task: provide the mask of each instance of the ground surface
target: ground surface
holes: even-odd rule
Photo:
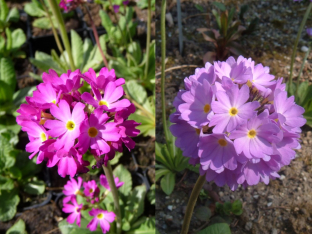
[[[271,182],[267,187],[262,183],[244,190],[240,188],[233,192],[227,187],[218,188],[214,189],[222,201],[233,201],[239,198],[243,203],[244,214],[232,218],[231,227],[232,233],[239,234],[251,233],[256,234],[307,234],[312,233],[312,202],[311,197],[312,167],[312,128],[304,127],[301,136],[302,148],[297,151],[297,156],[288,167],[284,167],[279,173],[281,178]],[[242,3],[249,3],[249,8],[246,14],[246,23],[256,16],[260,19],[259,27],[253,36],[244,37],[240,42],[249,57],[270,67],[270,74],[288,79],[292,49],[303,15],[309,3],[295,3],[291,1],[221,1],[228,6],[234,6],[237,10]],[[167,58],[166,69],[182,65],[196,65],[200,68],[204,66],[202,58],[207,51],[213,49],[213,45],[203,40],[202,35],[195,29],[205,27],[211,27],[215,20],[211,13],[212,5],[209,1],[182,1],[182,19],[189,18],[183,21],[184,47],[182,57],[179,51],[177,21],[176,2],[168,1],[167,13],[172,13],[174,27],[167,27],[166,58]],[[157,191],[156,224],[160,234],[180,233],[185,208],[193,186],[198,176],[195,172],[188,172],[170,196],[166,196],[158,187]],[[166,72],[166,105],[167,117],[173,108],[172,103],[178,90],[184,88],[183,79],[194,73],[195,68],[182,68]],[[164,142],[161,117],[160,84],[160,76],[158,75],[156,80],[157,84],[156,93],[157,93],[156,108],[158,110],[156,118],[157,127],[156,132],[158,141]],[[297,55],[294,67],[294,80],[296,80],[304,55],[302,46],[307,46],[309,38],[304,31],[299,42]],[[312,81],[311,70],[312,54],[310,54],[304,68],[301,80],[307,80]],[[190,232],[194,233],[206,224],[193,217]],[[160,31],[157,31],[157,56],[156,73],[160,71]],[[195,7],[196,3],[202,5],[209,16],[196,15],[202,13]],[[211,200],[197,201],[197,206],[213,202]],[[157,21],[158,28],[160,7],[156,11]],[[312,27],[312,22],[310,17],[306,25]],[[183,174],[179,174],[176,179],[177,182],[182,178]]]

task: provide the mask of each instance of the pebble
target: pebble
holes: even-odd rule
[[[269,208],[272,204],[272,202],[268,202],[267,205]]]
[[[252,224],[253,226],[252,222],[248,221],[245,226],[245,228],[248,232],[249,231],[252,229]]]
[[[285,178],[284,174],[283,176],[282,174],[279,179],[282,180],[286,179]]]
[[[224,194],[221,190],[219,193],[220,198],[221,197],[225,196],[224,195]]]
[[[179,203],[181,201],[178,199],[177,198],[176,203]]]
[[[301,49],[302,52],[306,52],[310,49],[306,46],[302,46]]]
[[[171,197],[169,196],[164,197],[167,199],[168,199]]]
[[[256,199],[260,198],[259,197],[259,195],[254,195],[253,197]]]
[[[274,10],[278,10],[278,7],[277,6],[273,6],[272,9]]]
[[[167,23],[168,21],[168,26],[170,27],[174,26],[173,18],[171,13],[167,13],[165,16]]]
[[[168,205],[167,208],[168,210],[172,211],[173,206],[172,205]]]

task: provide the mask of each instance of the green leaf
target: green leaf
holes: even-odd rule
[[[0,190],[12,190],[14,187],[14,181],[11,179],[7,177],[5,177],[1,175],[0,176]]]
[[[9,172],[8,170],[10,177],[11,177],[18,180],[22,178],[22,174],[20,170],[16,167],[12,166],[14,167],[9,168]]]
[[[66,73],[67,71],[60,67],[58,63],[54,61],[52,57],[49,55],[43,52],[36,51],[35,55],[35,59],[31,58],[30,57],[30,62],[36,66],[40,69],[46,72],[48,72],[49,69],[53,69],[54,70],[59,74]]]
[[[243,211],[242,206],[242,202],[239,200],[235,200],[232,204],[232,213],[235,215],[241,215]]]
[[[11,9],[6,19],[7,22],[17,22],[19,21],[19,17],[20,17],[18,9],[15,7]]]
[[[155,184],[151,184],[153,185],[150,187],[150,189],[147,194],[147,197],[150,203],[150,204],[155,205]]]
[[[152,114],[151,106],[149,102],[148,103],[147,93],[145,89],[135,80],[131,80],[127,82],[126,81],[125,87],[127,91],[131,98],[133,98],[136,102],[142,106],[148,111]]]
[[[220,2],[213,2],[213,5],[222,11],[226,11],[226,8],[224,4]]]
[[[195,4],[196,10],[197,8],[200,12],[204,13],[202,12],[205,12],[204,8],[202,8],[204,7],[198,4]]]
[[[4,108],[3,107],[2,105],[4,105],[10,103],[12,100],[13,93],[11,87],[6,83],[5,82],[5,81],[0,80],[0,101],[1,107],[0,107],[1,109],[0,110]],[[1,70],[0,72],[1,74]]]
[[[208,221],[211,216],[211,209],[210,211],[209,207],[204,206],[200,206],[195,209],[195,213],[194,214],[199,220],[204,221]]]
[[[90,56],[91,56],[91,52],[94,46],[93,45],[90,39],[88,38],[87,37],[84,41],[83,46],[83,60],[80,68],[82,71],[84,67],[89,60]]]
[[[5,222],[13,218],[16,212],[16,208],[20,200],[17,190],[13,189],[15,190],[5,191],[7,190],[1,191],[0,198],[0,207],[0,221]]]
[[[12,40],[12,50],[18,50],[26,41],[26,36],[24,32],[20,28],[15,30],[12,33],[12,38],[14,38],[14,40]]]
[[[24,185],[24,190],[26,193],[36,195],[44,193],[45,189],[45,182],[40,180],[36,181],[31,181]]]
[[[71,48],[74,61],[76,68],[79,68],[81,65],[83,61],[83,42],[79,35],[73,30],[71,30]]]
[[[217,25],[218,23],[218,28],[221,29],[221,25],[220,16],[218,12],[214,9],[212,9],[212,12],[216,19]]]
[[[11,133],[10,135],[8,130],[12,131],[13,133],[17,135],[19,132],[21,128],[16,122],[16,118],[14,116],[10,115],[0,116],[0,131],[2,134],[3,130],[4,129],[5,129],[4,133],[5,131],[8,135],[9,133],[9,138],[13,137],[12,136],[12,135]],[[0,83],[1,85],[1,81]],[[11,139],[10,140],[11,142]]]
[[[155,234],[155,217],[151,217],[151,218],[144,217],[142,221],[141,220],[141,225],[137,228],[133,229],[135,230],[131,230],[126,234]]]
[[[102,25],[105,29],[109,35],[109,37],[111,37],[110,33],[112,28],[114,28],[114,26],[111,20],[110,19],[110,18],[106,12],[102,10],[100,10],[99,14],[101,18],[102,21]]]
[[[33,22],[32,26],[35,27],[43,29],[50,29],[52,26],[50,21],[48,17],[44,17],[36,19]]]
[[[197,233],[200,234],[231,234],[231,231],[228,224],[224,223],[218,223],[214,224],[204,229]]]
[[[247,11],[249,7],[248,5],[242,5],[240,8],[239,18],[243,23],[244,21],[244,15]]]
[[[16,155],[16,161],[15,165],[21,172],[23,176],[23,179],[27,180],[26,179],[31,177],[40,171],[42,167],[42,164],[36,164],[36,157],[33,157],[30,161],[29,157],[29,153],[23,151]]]
[[[14,105],[18,108],[21,104],[25,102],[25,97],[27,96],[31,96],[34,90],[35,92],[36,88],[35,86],[28,86],[30,87],[26,87],[22,89],[21,89],[14,93],[13,97],[13,101]]]
[[[150,117],[143,116],[138,114],[133,114],[129,116],[129,120],[133,120],[139,123],[141,123],[140,125],[136,127],[136,128],[140,130],[140,134],[141,134],[144,136],[150,136],[155,137],[155,120],[150,118]]]
[[[141,61],[142,57],[142,53],[141,49],[140,44],[134,41],[132,43],[128,44],[128,48],[127,49],[128,53],[130,53],[132,55],[138,65]]]
[[[123,181],[124,183],[124,185],[119,188],[119,192],[127,197],[130,192],[132,188],[132,178],[130,173],[124,166],[120,164],[115,168],[113,172],[114,176],[119,178],[119,181]]]
[[[125,208],[126,215],[126,219],[131,223],[135,222],[138,218],[139,217],[143,214],[144,210],[144,201],[146,193],[146,189],[145,185],[139,185],[141,186],[136,186],[131,192],[127,199],[127,205]]]
[[[15,158],[10,154],[12,152],[13,148],[13,146],[9,143],[10,139],[4,134],[0,134],[0,170],[1,170],[12,167],[13,166],[15,162]]]
[[[164,176],[161,180],[160,184],[163,191],[168,195],[170,195],[172,192],[174,188],[175,184],[175,173],[171,172],[170,172]]]
[[[43,9],[43,8],[40,3],[36,0],[32,0],[32,2],[30,3],[25,4],[24,9],[25,12],[29,15],[35,17],[41,17],[46,16],[46,12]]]
[[[15,72],[14,65],[11,59],[7,58],[1,58],[0,63],[0,81],[4,81],[9,86],[11,97],[7,97],[7,100],[12,100],[12,93],[14,92],[16,85],[16,76]]]
[[[6,234],[27,234],[25,223],[22,219],[19,219],[15,224],[6,231]]]
[[[110,159],[110,164],[113,165],[117,164],[120,158],[123,154],[120,152],[116,152],[114,157],[111,161]]]
[[[167,169],[158,169],[157,171],[156,169],[155,176],[155,182],[156,182],[163,176],[169,173],[171,171]],[[156,143],[158,144],[157,141]]]
[[[9,10],[9,9],[5,1],[4,0],[0,0],[0,19],[1,21],[5,21],[7,17]]]

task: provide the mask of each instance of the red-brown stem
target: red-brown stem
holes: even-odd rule
[[[96,42],[101,54],[105,67],[107,67],[107,69],[109,69],[107,60],[102,49],[100,44],[98,35],[94,22],[90,13],[89,9],[85,6],[86,9],[91,23],[91,25],[94,35]]]

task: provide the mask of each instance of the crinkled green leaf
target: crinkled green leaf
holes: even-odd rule
[[[0,0],[0,19],[1,21],[5,21],[8,15],[9,11],[9,9],[5,1],[4,0]]]
[[[12,93],[14,92],[16,85],[16,76],[15,72],[14,65],[11,59],[7,58],[1,58],[0,63],[0,81],[3,81],[8,85],[11,92],[10,93],[11,97],[7,97],[6,99],[8,100],[12,100]],[[8,94],[9,96],[9,93]]]
[[[204,229],[197,233],[200,234],[231,234],[231,231],[228,224],[224,223],[218,223],[214,224]]]
[[[15,224],[6,231],[6,234],[27,234],[25,223],[22,219],[19,219]]]
[[[0,190],[11,190],[14,188],[14,181],[11,179],[7,177],[0,175]],[[1,191],[0,192],[1,194]]]
[[[124,166],[120,164],[115,168],[113,172],[114,176],[119,178],[119,181],[123,181],[124,183],[124,185],[119,188],[118,191],[122,194],[126,196],[129,194],[132,188],[132,178],[130,173]]]
[[[130,222],[131,223],[133,223],[143,214],[144,210],[144,202],[146,193],[146,189],[145,185],[139,185],[141,186],[136,186],[131,192],[127,199],[127,204],[125,208],[126,218],[126,220]]]
[[[25,12],[29,15],[35,17],[41,17],[46,16],[46,12],[45,12],[40,4],[37,0],[32,0],[32,2],[30,3],[25,4],[24,9]]]
[[[7,22],[17,22],[19,21],[19,17],[20,17],[18,9],[15,7],[10,10],[8,15],[6,19]]]
[[[164,176],[162,178],[160,182],[161,187],[164,192],[168,195],[170,195],[172,192],[174,188],[175,184],[175,173],[171,172],[168,173]]]
[[[35,59],[31,58],[30,59],[31,63],[32,63],[40,69],[46,72],[48,72],[49,69],[53,69],[54,70],[59,74],[65,73],[68,71],[64,71],[64,69],[60,67],[58,63],[54,61],[52,57],[49,55],[43,52],[36,51],[35,55]]]
[[[14,189],[9,191],[5,190],[1,191],[0,198],[0,221],[5,222],[13,218],[16,212],[16,208],[20,200],[17,190]]]
[[[37,181],[31,181],[25,184],[24,186],[24,190],[26,193],[36,195],[44,193],[45,189],[45,182],[40,180],[35,180]]]
[[[80,67],[83,61],[83,42],[79,35],[73,30],[72,29],[70,33],[71,37],[71,49],[74,61],[75,66],[78,68]]]
[[[12,50],[16,50],[20,48],[26,41],[26,36],[24,32],[20,28],[15,30],[12,33],[12,38],[14,38],[14,40],[12,40]]]
[[[151,217],[147,218],[148,217],[142,217],[142,221],[140,221],[141,223],[139,227],[134,227],[136,228],[131,230],[126,234],[155,234],[155,217]],[[134,224],[133,226],[135,226]]]

